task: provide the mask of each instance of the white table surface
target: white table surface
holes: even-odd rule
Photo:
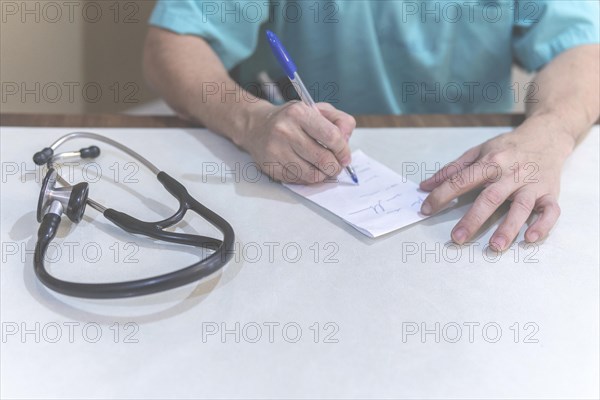
[[[86,129],[121,140],[187,186],[191,194],[232,223],[239,252],[223,271],[203,282],[161,294],[126,300],[80,300],[49,292],[34,278],[31,253],[38,225],[34,216],[42,173],[35,170],[30,157],[70,128],[2,128],[1,133],[2,182],[1,201],[2,263],[1,274],[1,397],[6,398],[175,398],[280,398],[333,397],[480,398],[484,397],[557,398],[599,397],[599,134],[597,126],[578,147],[565,166],[560,203],[563,214],[550,236],[540,247],[524,246],[522,237],[500,257],[483,249],[502,216],[500,211],[471,244],[460,249],[447,245],[450,231],[475,197],[466,195],[457,207],[423,222],[377,239],[367,238],[337,218],[264,177],[257,182],[249,156],[224,139],[200,129]],[[62,278],[94,281],[132,278],[178,268],[197,259],[196,251],[172,245],[161,245],[123,233],[90,207],[78,227],[64,221],[53,248],[51,271]],[[400,173],[418,166],[418,174],[408,177],[417,182],[422,171],[450,161],[470,147],[506,130],[501,128],[357,129],[351,144]],[[81,164],[69,174],[76,182],[85,174],[98,182],[91,184],[90,198],[150,221],[174,210],[177,204],[146,170],[104,145],[102,154],[95,165]],[[190,214],[183,231],[215,232]],[[434,333],[407,335],[410,328],[435,330],[438,323],[439,343]],[[86,140],[65,146],[67,151],[89,145]],[[238,173],[226,174],[238,164]],[[463,335],[455,340],[457,326]]]

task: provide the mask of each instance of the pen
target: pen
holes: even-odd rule
[[[297,68],[293,61],[277,36],[269,30],[267,30],[266,34],[273,53],[283,68],[299,96],[306,105],[313,108],[319,112],[314,101],[297,72]],[[358,179],[356,174],[351,165],[347,165],[346,170],[353,181],[353,182],[358,184]]]

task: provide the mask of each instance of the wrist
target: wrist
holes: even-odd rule
[[[256,98],[256,101],[246,102],[231,110],[231,116],[233,124],[228,136],[236,145],[248,151],[248,144],[252,140],[253,133],[260,124],[264,124],[264,121],[276,106],[265,100]]]
[[[545,113],[543,114],[536,114],[529,116],[517,130],[522,134],[535,135],[535,137],[543,143],[556,149],[566,158],[571,154],[575,147],[577,139],[576,135],[568,127],[558,115],[551,113]]]

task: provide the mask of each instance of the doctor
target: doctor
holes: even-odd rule
[[[244,149],[275,179],[286,180],[285,165],[291,163],[303,167],[299,182],[315,183],[336,175],[352,161],[348,141],[356,124],[352,114],[464,113],[509,112],[515,99],[524,98],[527,105],[527,118],[521,126],[466,151],[452,163],[421,183],[421,188],[431,192],[421,208],[424,214],[436,213],[456,197],[478,188],[485,188],[450,234],[459,245],[469,240],[506,199],[512,202],[506,217],[489,241],[497,251],[508,248],[533,211],[540,215],[526,230],[525,241],[535,243],[547,235],[560,215],[558,199],[562,166],[578,140],[600,116],[600,84],[599,7],[596,1],[533,0],[529,1],[312,1],[265,0],[159,1],[152,15],[145,48],[144,67],[146,78],[182,118],[200,123],[225,136]],[[262,98],[252,83],[261,70],[278,79],[282,75],[264,37],[266,28],[276,33],[287,47],[318,104],[320,114],[297,101],[277,106]],[[511,68],[514,63],[537,74],[534,81],[522,88],[511,83]],[[485,165],[498,165],[501,174],[487,177]],[[536,174],[530,179],[531,165]]]

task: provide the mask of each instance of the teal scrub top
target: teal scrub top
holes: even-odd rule
[[[511,81],[511,67],[515,63],[529,71],[537,71],[562,52],[575,46],[599,42],[599,1],[547,0],[512,1],[470,0],[449,1],[345,0],[330,1],[252,0],[163,0],[157,2],[149,24],[181,34],[200,36],[208,42],[237,81],[244,86],[256,82],[258,73],[265,70],[274,81],[286,76],[272,54],[266,40],[265,32],[268,28],[278,35],[298,67],[298,72],[316,101],[326,101],[351,114],[465,113],[507,112],[519,101],[536,101],[536,89],[533,83],[519,84]]]

